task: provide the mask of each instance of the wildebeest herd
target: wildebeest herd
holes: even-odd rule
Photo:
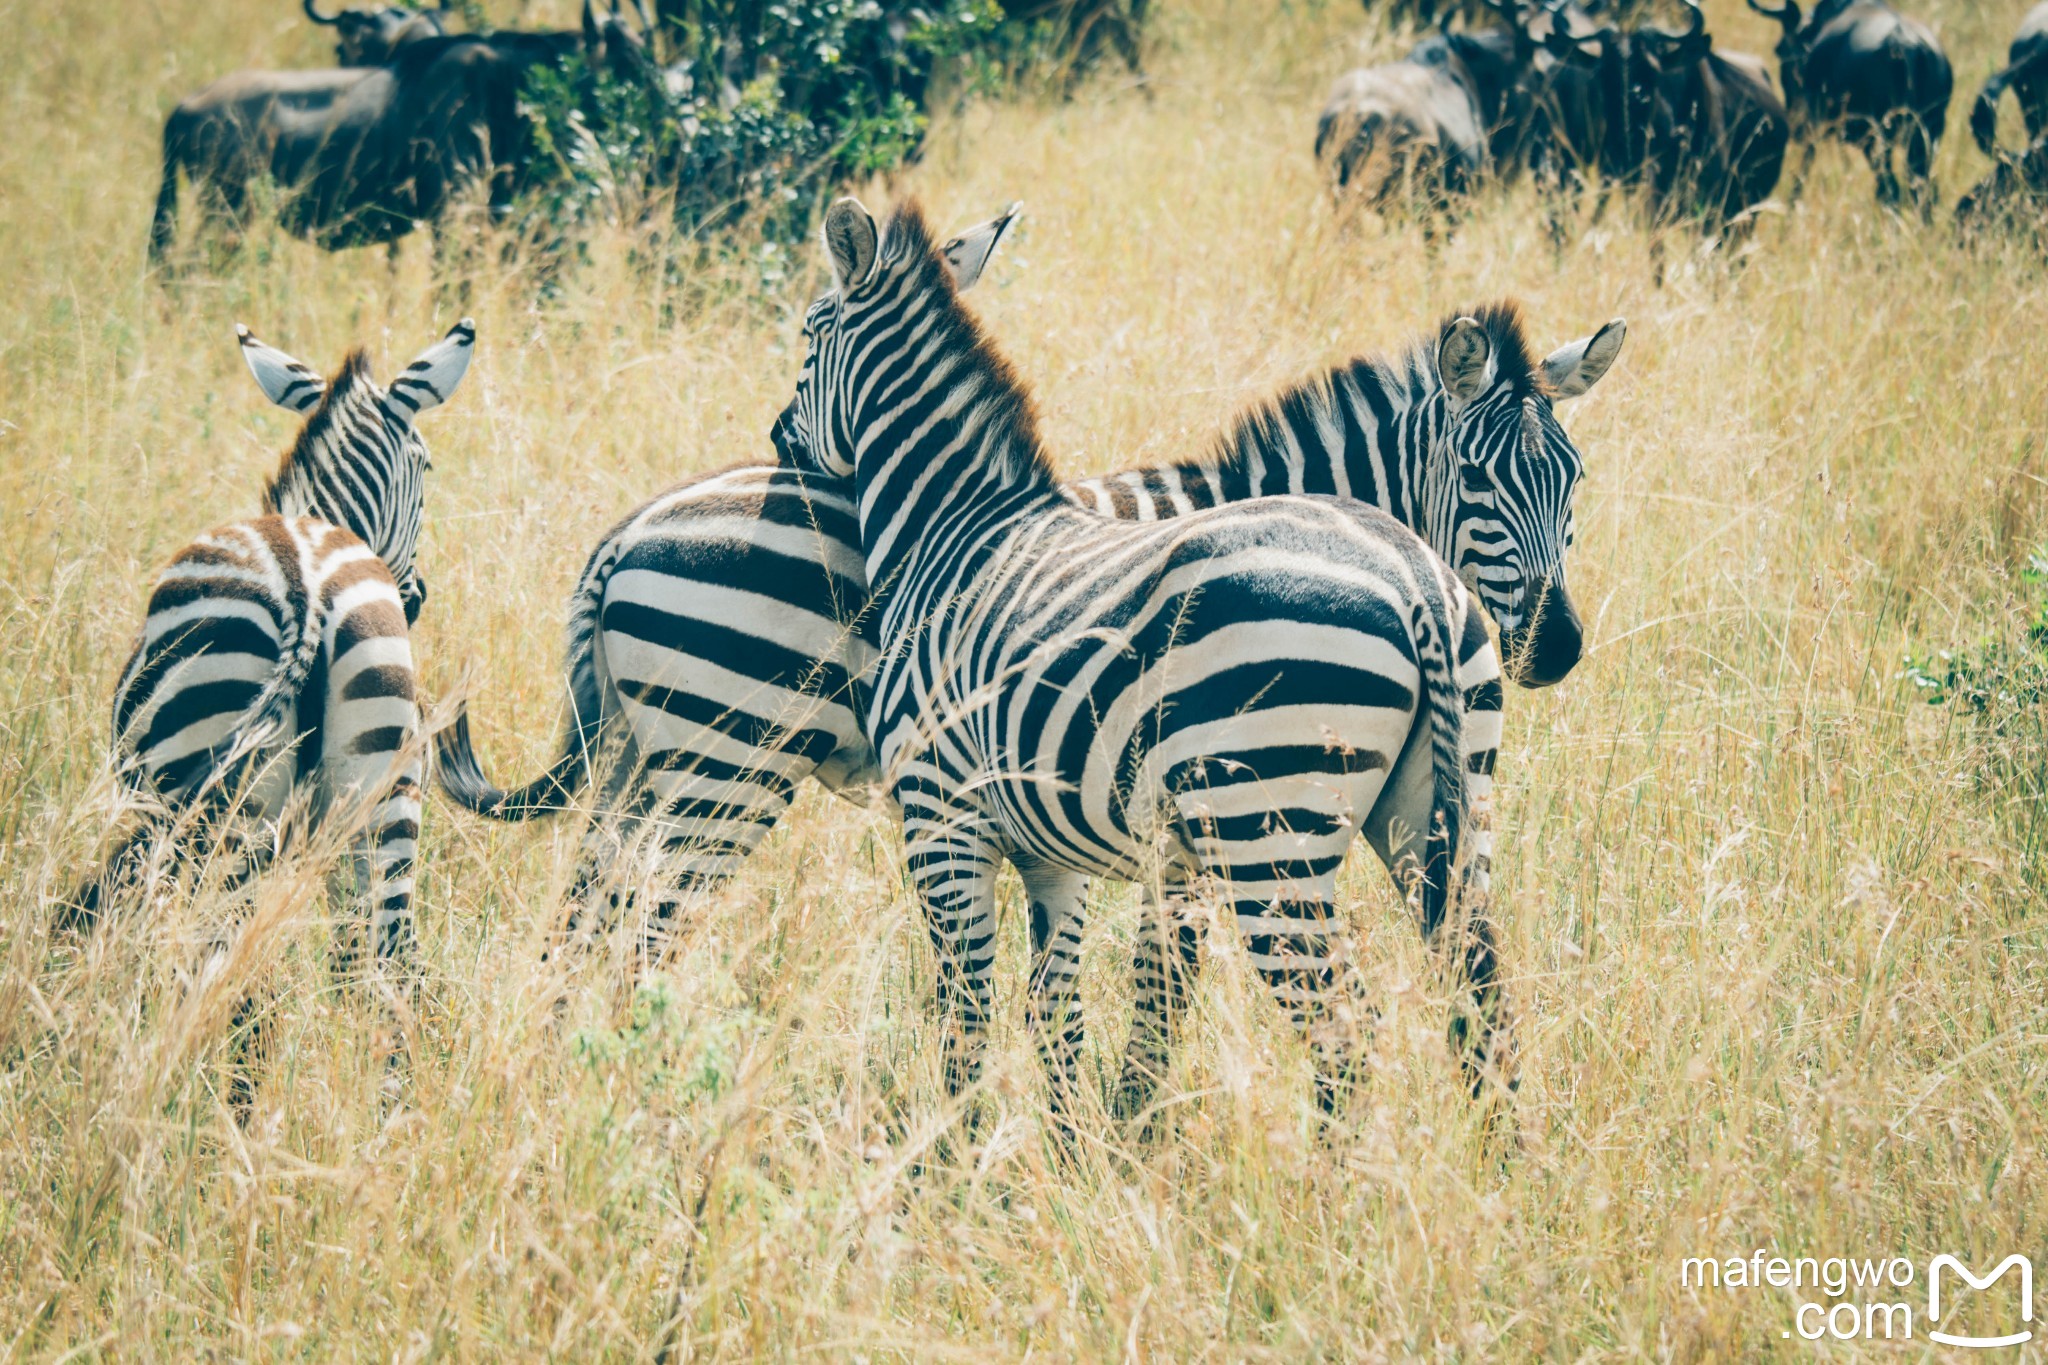
[[[1747,2],[1783,26],[1776,49],[1780,94],[1762,58],[1716,46],[1697,0],[1675,0],[1681,23],[1628,22],[1597,0],[1486,0],[1493,23],[1466,28],[1453,24],[1457,6],[1407,5],[1437,19],[1438,29],[1399,61],[1347,73],[1337,82],[1319,120],[1316,145],[1339,186],[1380,210],[1411,209],[1438,223],[1478,190],[1528,174],[1549,192],[1598,184],[1601,194],[1639,192],[1654,222],[1696,221],[1709,234],[1741,235],[1777,189],[1790,145],[1802,147],[1790,194],[1797,200],[1820,138],[1837,137],[1868,158],[1880,204],[1907,205],[1931,219],[1938,198],[1932,170],[1953,90],[1953,68],[1931,28],[1881,0],[1822,0],[1809,13],[1795,0]],[[2048,203],[2048,153],[2042,145],[2048,75],[2048,3],[2030,12],[2013,44],[2009,64],[1990,79],[1973,108],[1971,130],[1996,167],[1957,207],[1960,224],[1980,224],[1990,217],[2039,219]],[[2008,87],[2019,94],[2030,144],[2015,152],[1997,145],[1997,102]]]
[[[589,810],[561,943],[630,929],[644,962],[668,950],[692,903],[756,850],[807,780],[890,799],[936,956],[951,1090],[973,1082],[992,998],[997,870],[1015,868],[1031,905],[1031,1016],[1064,1130],[1082,1034],[1075,985],[1088,880],[1144,883],[1133,1023],[1116,1108],[1144,1116],[1202,959],[1196,901],[1219,904],[1245,937],[1252,963],[1314,1051],[1322,1105],[1341,1102],[1364,1021],[1335,873],[1360,833],[1391,871],[1453,977],[1451,1039],[1474,1094],[1507,1095],[1515,1078],[1490,905],[1488,807],[1507,681],[1538,688],[1565,678],[1585,649],[1566,571],[1583,458],[1553,412],[1606,375],[1627,336],[1620,319],[1540,356],[1514,304],[1475,305],[1399,350],[1326,370],[1239,415],[1206,455],[1076,483],[1058,482],[1040,442],[1030,393],[962,303],[1015,221],[1014,209],[939,245],[913,204],[882,224],[844,199],[823,220],[833,284],[805,317],[808,355],[765,462],[686,481],[639,507],[599,541],[569,599],[562,738],[546,771],[509,791],[487,780],[462,713],[436,739],[435,778],[458,807],[503,821]],[[243,332],[241,354],[269,399],[307,418],[252,517],[201,536],[161,576],[115,700],[116,769],[137,811],[101,868],[63,903],[69,925],[94,924],[192,850],[229,844],[252,874],[317,825],[348,837],[357,911],[346,920],[386,990],[407,989],[425,743],[410,644],[427,592],[416,560],[427,458],[414,420],[454,394],[476,342],[467,319],[381,389],[357,352],[332,381]],[[1339,186],[1387,209],[1411,193],[1431,216],[1511,175],[1644,196],[1651,219],[1740,232],[1776,186],[1790,142],[1835,132],[1870,159],[1880,201],[1928,215],[1952,75],[1930,31],[1874,0],[1779,7],[1781,101],[1761,60],[1718,50],[1691,0],[1678,26],[1630,23],[1573,0],[1497,0],[1493,26],[1443,25],[1404,60],[1345,76],[1317,130]],[[284,225],[326,247],[391,240],[480,182],[498,205],[518,187],[517,93],[526,70],[574,54],[649,78],[648,35],[586,6],[577,32],[454,36],[439,11],[321,11],[346,66],[322,73],[240,73],[181,104],[165,129],[166,180],[151,247],[171,242],[180,172],[231,216],[259,176],[285,184]],[[1967,218],[2038,202],[2048,99],[2048,5],[2042,6],[1972,110],[1972,131],[1994,150],[1997,100],[2014,89],[2033,143],[1965,199]]]
[[[177,239],[181,179],[190,183],[208,220],[231,229],[242,224],[253,185],[267,178],[284,192],[279,214],[285,230],[330,249],[396,241],[422,223],[436,223],[467,189],[486,183],[490,207],[501,211],[515,200],[532,159],[521,95],[534,68],[581,55],[589,68],[645,80],[661,79],[648,62],[645,18],[637,32],[623,21],[616,4],[601,18],[585,0],[579,30],[451,35],[444,12],[389,7],[322,15],[313,0],[304,0],[308,17],[336,29],[338,67],[325,71],[236,71],[180,102],[165,122],[162,179],[150,236],[151,259],[161,262]]]

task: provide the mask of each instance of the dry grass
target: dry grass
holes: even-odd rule
[[[158,118],[175,95],[238,63],[316,61],[320,39],[274,0],[139,6],[11,5],[0,89],[0,518],[0,1232],[0,1356],[641,1357],[677,1309],[682,1346],[701,1356],[1742,1359],[1800,1353],[1787,1291],[1687,1291],[1681,1256],[2037,1253],[2048,1225],[2040,792],[1973,726],[1912,702],[1892,676],[1903,649],[2018,631],[2014,570],[2043,535],[2044,273],[2018,254],[1974,256],[1872,210],[1866,172],[1830,151],[1801,210],[1766,222],[1746,269],[1680,267],[1654,290],[1647,238],[1620,214],[1554,255],[1525,195],[1494,203],[1434,257],[1414,231],[1335,221],[1306,148],[1324,85],[1361,52],[1355,5],[1178,0],[1163,10],[1150,96],[1103,81],[1072,102],[976,105],[940,123],[928,159],[901,183],[954,223],[1026,197],[1032,214],[974,301],[1040,392],[1054,448],[1079,472],[1186,452],[1238,404],[1313,366],[1396,341],[1467,300],[1520,295],[1548,346],[1624,313],[1633,333],[1616,373],[1565,417],[1590,459],[1573,577],[1596,649],[1565,687],[1512,697],[1499,826],[1507,956],[1523,1026],[1522,1151],[1491,1164],[1445,1054],[1428,964],[1376,865],[1347,872],[1387,1017],[1369,1097],[1328,1147],[1315,1142],[1304,1060],[1234,956],[1219,952],[1176,1073],[1178,1131],[1143,1149],[1098,1116],[1080,1160],[1061,1169],[1040,1138],[1041,1092],[1017,997],[1024,934],[1006,889],[1009,983],[976,1143],[944,1154],[928,963],[887,827],[816,792],[701,919],[682,961],[634,1006],[589,981],[556,1027],[541,955],[576,844],[570,825],[503,831],[431,805],[420,910],[428,997],[404,1108],[378,1103],[369,1010],[330,989],[316,867],[273,875],[222,980],[185,983],[224,903],[206,889],[136,912],[78,956],[50,942],[42,908],[84,865],[108,820],[105,705],[155,563],[201,528],[246,511],[289,426],[241,373],[234,320],[324,366],[360,339],[389,371],[447,323],[423,245],[331,257],[261,233],[234,268],[166,293],[142,273]],[[481,358],[456,402],[435,416],[420,654],[437,697],[472,679],[485,751],[509,776],[553,742],[561,602],[589,544],[618,514],[677,477],[767,454],[766,427],[795,378],[796,314],[819,272],[806,258],[765,289],[750,259],[701,268],[667,289],[634,275],[616,234],[544,304],[516,266],[472,280]],[[279,1051],[246,1134],[222,1104],[225,1016],[236,992],[274,983]],[[1098,1081],[1120,1051],[1130,900],[1101,892],[1085,982]],[[2025,4],[1926,0],[1973,92]],[[1959,134],[1943,154],[1951,198],[1982,166]],[[1766,27],[1722,0],[1726,39],[1762,50]]]

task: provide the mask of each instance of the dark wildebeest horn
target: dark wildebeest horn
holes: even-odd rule
[[[338,14],[334,17],[325,17],[320,14],[316,6],[316,0],[303,0],[303,8],[307,18],[316,25],[337,26],[341,23],[341,18]]]
[[[1509,32],[1513,46],[1514,59],[1520,65],[1527,65],[1532,60],[1536,44],[1529,27],[1529,15],[1520,0],[1490,0],[1491,5],[1501,16]]]
[[[1766,17],[1778,20],[1788,32],[1798,29],[1803,21],[1803,16],[1797,0],[1784,0],[1775,8],[1768,7],[1759,0],[1747,0],[1749,7],[1756,12]]]

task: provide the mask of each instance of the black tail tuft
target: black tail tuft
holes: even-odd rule
[[[585,772],[584,751],[573,735],[563,752],[545,774],[518,790],[509,792],[492,784],[482,770],[472,742],[465,703],[458,704],[453,721],[434,735],[436,782],[450,799],[475,814],[506,821],[521,821],[561,810],[572,800]]]

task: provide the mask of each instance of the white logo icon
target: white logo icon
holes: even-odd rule
[[[2001,1262],[1987,1275],[1980,1278],[1954,1256],[1946,1254],[1937,1255],[1930,1264],[1928,1274],[1928,1334],[1930,1339],[1951,1346],[1971,1348],[1992,1348],[2020,1345],[2032,1339],[2031,1329],[1999,1337],[1970,1337],[1954,1335],[1931,1329],[1941,1318],[1942,1270],[1950,1268],[1974,1289],[1985,1290],[2002,1278],[2007,1271],[2018,1267],[2020,1283],[2020,1320],[2030,1323],[2032,1319],[2032,1266],[2027,1257],[2016,1252]]]

